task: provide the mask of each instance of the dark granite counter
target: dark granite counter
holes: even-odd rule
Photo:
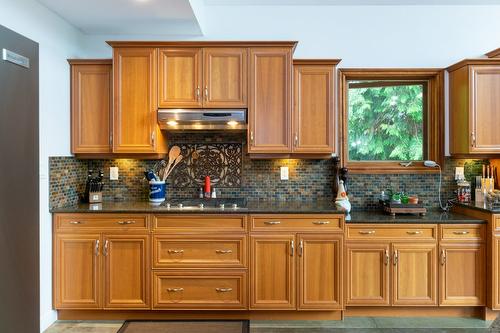
[[[494,214],[500,214],[500,207],[494,207],[485,203],[455,203],[456,206],[473,209],[476,210]]]
[[[247,214],[252,213],[257,214],[261,213],[290,214],[342,214],[331,201],[247,201],[247,207],[234,209],[232,208],[216,208],[206,207],[202,209],[191,207],[176,208],[174,205],[169,208],[165,205],[154,205],[144,201],[139,201],[135,202],[105,202],[101,204],[81,204],[51,209],[52,213],[162,213],[181,214],[185,213],[190,214]],[[429,210],[427,215],[423,216],[408,214],[393,217],[381,211],[354,211],[348,216],[346,216],[346,223],[454,223],[458,224],[475,223],[486,223],[485,221],[475,218],[449,212],[445,213],[438,210]]]

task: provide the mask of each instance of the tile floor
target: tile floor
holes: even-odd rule
[[[251,321],[250,326],[250,333],[366,333],[484,333],[500,333],[500,319],[495,320],[494,322],[468,318],[405,318],[383,317],[360,317],[358,318],[347,318],[343,321]],[[43,333],[116,333],[122,325],[122,321],[57,321]]]

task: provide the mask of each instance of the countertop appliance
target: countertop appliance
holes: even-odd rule
[[[1,281],[0,294],[0,332],[40,332],[39,263],[39,182],[39,80],[38,47],[37,43],[0,25],[0,149],[2,156],[0,163],[1,182],[0,191],[0,276]]]
[[[222,209],[229,210],[246,210],[247,206],[246,199],[242,198],[220,198],[216,199],[174,199],[168,200],[161,205],[169,209],[176,210],[176,209],[180,210],[184,209],[189,210],[212,210],[216,209],[218,210]]]
[[[247,127],[247,109],[158,109],[158,122],[161,129],[168,130],[245,130]]]

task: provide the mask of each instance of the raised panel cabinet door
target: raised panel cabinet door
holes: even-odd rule
[[[470,71],[471,80],[470,81],[471,88],[470,97],[470,112],[469,119],[472,130],[471,137],[471,152],[497,153],[500,152],[500,131],[498,131],[498,122],[496,120],[500,111],[500,96],[498,93],[500,90],[500,66],[471,66]]]
[[[500,235],[496,234],[492,236],[492,255],[490,260],[492,265],[491,269],[492,273],[491,272],[492,277],[491,286],[491,307],[494,311],[500,309]]]
[[[149,235],[105,235],[103,241],[104,241],[103,248],[105,279],[105,300],[104,307],[110,309],[119,309],[123,308],[132,309],[141,309],[150,307],[149,247]]]
[[[56,234],[54,238],[54,308],[59,309],[97,309],[102,307],[101,297],[100,270],[100,234]]]
[[[296,309],[295,297],[296,293],[295,278],[295,257],[296,251],[295,236],[290,234],[275,234],[271,235],[257,235],[251,236],[251,257],[250,308],[255,310],[266,309]]]
[[[398,243],[392,245],[393,272],[392,277],[393,294],[392,297],[392,306],[400,305],[404,306],[419,305],[437,305],[437,264],[436,243]]]
[[[294,98],[293,121],[293,151],[299,153],[334,153],[334,138],[335,134],[334,117],[334,66],[318,65],[294,65]]]
[[[485,305],[485,282],[486,278],[485,265],[485,252],[484,245],[480,244],[465,244],[441,244],[440,249],[440,305],[475,306]]]
[[[291,79],[292,75],[291,48],[273,48],[258,47],[250,49],[250,90],[248,120],[248,153],[291,153],[291,147]]]
[[[81,61],[77,64],[71,64],[71,149],[73,154],[86,153],[111,153],[111,137],[110,124],[112,109],[112,69],[111,60],[104,60],[99,62],[95,61],[89,61],[87,65]]]
[[[386,306],[390,305],[389,290],[389,280],[390,264],[389,243],[347,243],[346,248],[346,274],[346,305],[351,306]]]
[[[118,153],[155,153],[159,134],[157,128],[157,52],[155,48],[115,48],[113,57],[114,87],[113,152]]]
[[[158,106],[165,108],[196,108],[202,106],[202,49],[198,48],[174,48],[170,49],[159,49],[159,97]]]
[[[342,258],[342,235],[316,234],[300,234],[298,237],[298,245],[297,254],[299,258],[299,276],[298,299],[298,310],[330,310],[342,308],[341,276]]]
[[[203,48],[203,56],[204,62],[203,69],[203,79],[204,83],[203,90],[203,105],[206,107],[218,107],[222,108],[229,107],[242,108],[247,106],[247,73],[248,69],[247,60],[247,54],[248,50],[245,48]]]

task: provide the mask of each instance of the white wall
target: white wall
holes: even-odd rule
[[[206,6],[204,10],[203,28],[204,36],[189,39],[220,40],[295,40],[300,41],[294,55],[298,58],[341,58],[340,67],[445,67],[466,57],[476,57],[500,46],[500,6]],[[122,39],[140,39],[159,40],[160,36],[90,36],[85,39],[87,55],[95,57],[109,57],[112,51],[103,41]],[[181,36],[169,36],[169,39],[188,39]]]
[[[40,318],[42,331],[56,320],[56,312],[52,310],[51,256],[52,246],[51,216],[48,209],[48,156],[70,155],[69,116],[69,68],[66,58],[80,57],[80,49],[79,45],[82,36],[78,30],[34,0],[0,0],[0,24],[39,43],[39,75],[40,149],[40,297]]]

